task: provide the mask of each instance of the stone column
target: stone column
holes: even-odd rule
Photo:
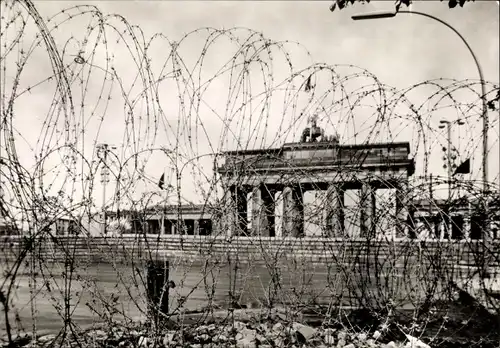
[[[242,187],[235,187],[235,198],[237,214],[237,222],[236,226],[237,230],[237,235],[247,235],[248,231],[247,227],[248,221],[248,216],[247,211],[248,207],[247,196],[247,191]]]
[[[231,186],[224,194],[223,201],[223,210],[221,213],[221,220],[223,228],[227,231],[227,236],[229,237],[237,234],[237,214],[235,194],[235,186]]]
[[[417,237],[416,233],[417,229],[417,225],[415,215],[415,208],[413,207],[408,207],[408,215],[407,220],[408,232],[408,236],[413,239],[415,239]]]
[[[284,235],[283,228],[283,215],[284,217],[283,210],[283,193],[284,192],[280,191],[275,193],[275,206],[279,207],[279,214],[277,217],[275,214],[275,236],[277,237],[281,237]]]
[[[275,216],[276,204],[275,199],[276,189],[265,186],[262,192],[262,199],[265,209],[266,225],[267,223],[266,232],[265,236],[274,237],[275,235],[275,224],[276,220]]]
[[[440,240],[442,231],[441,228],[441,220],[442,220],[439,214],[435,214],[433,217],[433,229],[434,227],[433,239],[437,239]]]
[[[396,211],[395,215],[396,219],[396,238],[401,238],[406,237],[406,224],[409,218],[408,209],[408,183],[406,182],[404,183],[400,183],[396,189]]]
[[[264,185],[255,186],[252,192],[252,229],[254,235],[267,236],[274,236],[274,213],[275,209],[274,196],[274,190],[272,190],[268,187]]]
[[[194,219],[194,222],[193,235],[199,235],[199,221],[198,219]]]
[[[252,235],[254,236],[265,235],[264,231],[267,227],[266,224],[265,209],[262,197],[263,185],[258,185],[253,188],[252,193]]]
[[[439,236],[439,240],[446,240],[447,238],[446,233],[448,228],[446,223],[446,219],[442,216],[440,217],[439,228],[440,233]]]
[[[363,183],[361,191],[360,204],[361,212],[360,210],[361,234],[362,237],[374,237],[375,231],[375,225],[374,221],[375,217],[375,191],[370,183]]]
[[[303,237],[303,196],[299,186],[288,186],[283,189],[283,235],[286,237],[292,236],[293,237]]]
[[[419,216],[415,218],[415,237],[418,239],[428,239],[428,238],[430,227],[428,221],[423,217]]]
[[[471,223],[470,217],[470,213],[468,211],[466,214],[465,212],[463,219],[464,217],[462,232],[462,238],[467,239],[471,238],[470,237]]]
[[[344,193],[341,184],[331,183],[327,187],[325,210],[326,229],[329,237],[339,237],[343,235],[344,231],[344,215],[343,211],[344,199]]]
[[[160,215],[160,235],[164,235],[165,233],[165,219],[163,215],[163,213],[161,217]]]

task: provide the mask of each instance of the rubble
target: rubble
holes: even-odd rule
[[[400,341],[392,339],[391,335],[386,335],[381,328],[370,330],[356,330],[343,325],[313,326],[299,321],[263,318],[251,320],[245,322],[233,319],[217,322],[202,322],[195,324],[189,324],[174,322],[162,329],[153,327],[147,323],[138,323],[133,329],[116,325],[111,328],[96,328],[83,332],[78,338],[78,343],[65,341],[59,343],[55,346],[66,348],[80,347],[133,348],[179,348],[183,347],[198,348],[217,347],[256,348],[276,348],[280,347],[303,348],[313,347],[325,348],[420,348],[443,347],[442,343],[421,337],[405,334]],[[53,333],[32,339],[29,335],[15,336],[16,343],[13,347],[51,347],[57,338]],[[0,347],[8,347],[5,337],[0,340]],[[498,348],[492,344],[491,347]]]

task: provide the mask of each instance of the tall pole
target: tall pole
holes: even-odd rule
[[[103,234],[104,236],[107,232],[107,228],[106,203],[106,197],[107,181],[108,177],[107,172],[107,158],[108,144],[103,144],[103,156],[102,179],[103,185],[102,200],[103,222]]]
[[[447,150],[447,161],[448,185],[448,200],[450,203],[451,199],[451,185],[452,169],[451,148],[452,144],[451,143],[451,123],[447,121],[446,125],[447,131],[447,145],[448,143]]]
[[[159,188],[161,189],[160,195],[162,202],[161,229],[160,234],[163,235],[165,234],[165,212],[166,206],[165,208],[166,200],[166,193],[165,184],[164,182],[163,188]],[[163,171],[164,179],[165,177],[165,167]]]
[[[365,14],[351,16],[353,20],[363,20],[370,19],[391,18],[400,13],[413,14],[418,15],[432,19],[444,25],[454,32],[462,41],[469,51],[476,65],[480,79],[481,89],[480,99],[481,97],[483,128],[482,132],[483,142],[482,170],[483,192],[483,200],[482,202],[485,219],[483,223],[483,231],[482,235],[485,247],[484,246],[485,252],[489,249],[489,239],[490,239],[488,214],[486,214],[488,203],[487,204],[488,182],[488,135],[489,125],[488,110],[486,100],[486,91],[485,82],[481,66],[475,54],[466,40],[456,29],[446,22],[436,17],[426,13],[415,11],[406,11],[403,10],[395,12],[388,12]],[[483,279],[488,277],[488,269],[487,260],[485,260],[483,270]]]
[[[102,213],[103,217],[102,232],[104,236],[107,233],[106,208],[106,193],[107,183],[109,179],[109,169],[107,163],[107,156],[110,149],[110,145],[105,143],[103,144],[98,144],[97,147],[98,154],[103,157],[100,158],[102,162],[101,175],[101,181],[103,186],[102,189]]]
[[[106,198],[106,175],[107,174],[103,173],[103,181],[102,200],[102,205],[103,223],[102,227],[103,229],[103,235],[105,235],[107,231],[106,230],[106,206],[105,208]],[[103,170],[105,170],[104,167]]]
[[[448,196],[446,208],[446,216],[445,216],[447,233],[447,237],[451,239],[451,215],[450,217],[451,211],[451,201],[452,191],[451,184],[452,170],[451,147],[451,123],[446,121],[447,135],[447,176],[448,192]]]
[[[161,227],[160,234],[163,235],[165,234],[165,207],[163,202],[162,204]],[[162,197],[163,199],[163,194]]]
[[[431,172],[429,179],[429,191],[430,201],[429,208],[430,224],[431,229],[430,233],[435,235],[436,229],[436,222],[434,218],[433,206],[434,206],[433,186],[433,176]]]
[[[312,142],[313,126],[314,121],[313,120],[313,116],[311,116],[309,120],[310,125],[308,126],[310,126],[309,133],[309,142]]]

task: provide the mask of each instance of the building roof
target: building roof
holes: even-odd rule
[[[269,155],[280,156],[284,150],[313,149],[327,149],[331,148],[352,149],[390,148],[403,147],[409,151],[410,151],[410,146],[409,142],[392,142],[378,143],[356,144],[339,144],[329,141],[323,141],[321,142],[301,142],[285,143],[282,147],[278,148],[236,150],[225,151],[221,153],[225,155],[262,155],[266,154]]]
[[[442,208],[446,206],[448,201],[447,199],[435,199],[425,198],[423,199],[416,199],[412,200],[411,205],[418,208],[425,209],[432,207],[437,207]],[[469,204],[474,205],[481,202],[481,198],[475,197],[471,198],[464,196],[451,200],[451,206],[457,208],[467,209],[469,206]],[[500,202],[497,198],[488,202],[488,206],[493,209],[500,206]]]
[[[167,205],[157,204],[147,208],[146,212],[150,213],[153,212],[157,212],[174,213],[189,214],[206,213],[211,211],[215,208],[211,205],[207,204],[196,204],[174,205],[173,204]],[[139,211],[131,210],[120,210],[120,215],[124,216],[128,216],[133,215],[139,213]],[[115,217],[118,213],[115,211],[108,211],[107,214],[108,217]]]

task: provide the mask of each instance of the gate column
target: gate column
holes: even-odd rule
[[[344,193],[341,184],[335,183],[330,183],[327,189],[325,206],[326,214],[326,227],[328,235],[332,237],[339,237],[343,235],[344,231],[344,214],[343,210],[344,202]]]
[[[402,238],[406,237],[406,226],[409,218],[413,218],[408,215],[408,183],[400,183],[396,189],[396,229],[395,233],[397,238]]]
[[[247,228],[247,203],[246,192],[243,188],[233,185],[232,184],[224,196],[224,206],[225,210],[223,213],[223,220],[228,232],[228,236],[236,236],[246,234]]]
[[[375,209],[376,205],[375,198],[375,191],[370,183],[363,183],[362,185],[360,201],[361,215],[361,237],[367,237],[369,236],[374,237],[375,229]]]
[[[302,237],[304,232],[303,229],[303,195],[301,191],[299,186],[286,186],[283,190],[283,235],[286,237]]]
[[[262,184],[253,188],[252,195],[252,235],[269,236],[273,237],[275,234],[274,228],[275,214],[275,207],[274,196],[275,190],[271,189],[267,186]]]

